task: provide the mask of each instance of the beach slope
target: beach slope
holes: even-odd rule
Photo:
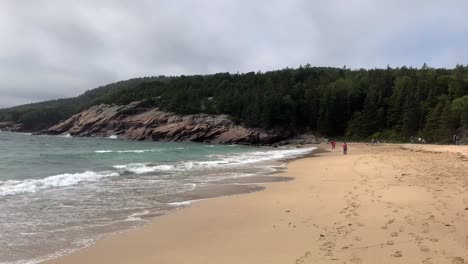
[[[397,263],[468,263],[468,158],[460,153],[466,153],[467,147],[445,149],[428,146],[420,148],[409,145],[391,145],[371,146],[362,144],[349,144],[349,155],[343,157],[339,150],[319,154],[290,162],[285,175],[295,177],[292,181],[268,184],[265,191],[201,201],[189,207],[155,219],[144,228],[110,236],[83,250],[46,263],[155,263],[162,264],[189,263],[193,264],[230,263]]]

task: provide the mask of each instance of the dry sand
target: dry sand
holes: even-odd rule
[[[191,207],[156,218],[146,227],[101,239],[94,246],[47,263],[155,263],[159,264],[262,263],[425,263],[468,263],[468,157],[456,152],[467,152],[467,146],[447,149],[438,146],[392,145],[375,146],[350,144],[348,156],[342,156],[339,150],[293,161],[288,164],[286,175],[296,177],[292,181],[268,184],[266,191],[213,199],[195,203]]]

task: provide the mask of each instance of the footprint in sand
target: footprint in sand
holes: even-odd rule
[[[330,242],[326,242],[321,245],[322,247],[322,249],[328,249],[333,248],[334,244],[333,243],[329,241]]]
[[[424,245],[419,245],[420,252],[421,251],[427,253],[431,250],[426,246]]]
[[[428,233],[429,231],[429,224],[428,223],[424,223],[422,226],[422,233]]]
[[[452,264],[463,264],[465,263],[464,258],[460,257],[454,257],[452,260]]]
[[[433,264],[432,259],[433,258],[428,258],[424,260],[421,262],[424,264]]]
[[[388,229],[388,226],[384,225],[386,226],[382,226],[381,229]]]
[[[363,260],[357,257],[355,257],[350,260],[352,263],[360,264],[363,263]]]
[[[398,258],[403,256],[402,251],[397,251],[393,254],[392,255],[393,257],[397,257]]]
[[[397,232],[392,232],[391,235],[392,237],[396,237],[400,234]]]
[[[304,255],[297,259],[296,258],[295,264],[299,264],[304,263],[307,258],[311,256],[311,254],[308,250]]]
[[[394,241],[390,240],[385,243],[390,246],[393,245],[394,245]]]
[[[356,241],[362,241],[362,238],[358,236],[355,236],[354,239]]]

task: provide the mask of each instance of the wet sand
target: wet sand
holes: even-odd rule
[[[468,146],[446,147],[426,145],[388,145],[372,146],[361,144],[349,144],[349,155],[344,156],[337,150],[289,162],[286,171],[279,176],[293,176],[294,180],[277,183],[267,183],[264,191],[200,201],[187,208],[153,219],[146,227],[103,238],[91,247],[46,263],[204,263],[363,263],[468,263],[468,157],[460,153],[466,153]]]

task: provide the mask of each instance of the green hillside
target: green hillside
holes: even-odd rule
[[[421,69],[403,67],[399,68],[350,70],[345,68],[312,67],[308,65],[296,69],[286,69],[262,73],[253,72],[242,74],[221,73],[209,75],[140,78],[116,83],[97,88],[75,98],[56,100],[4,109],[0,110],[0,121],[11,121],[24,124],[26,130],[37,130],[47,127],[76,113],[92,105],[101,103],[124,104],[144,99],[149,99],[147,105],[182,114],[202,113],[217,114],[229,114],[237,121],[252,127],[289,129],[297,133],[313,131],[323,135],[353,139],[366,139],[372,137],[396,141],[407,141],[410,136],[421,136],[429,142],[449,142],[453,133],[461,133],[468,128],[468,66],[457,66],[453,69],[438,69],[430,68],[425,65]]]

